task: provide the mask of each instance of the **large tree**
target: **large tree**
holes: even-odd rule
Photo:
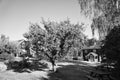
[[[29,32],[24,34],[25,37],[29,40],[32,45],[31,46],[34,51],[36,51],[37,56],[47,57],[47,58],[52,64],[54,68],[55,63],[55,59],[58,59],[63,57],[68,53],[69,49],[73,47],[73,46],[79,48],[81,48],[83,44],[82,43],[83,38],[84,36],[82,32],[82,26],[78,24],[71,24],[69,20],[64,21],[57,23],[59,22],[47,21],[43,20],[42,23],[44,26],[44,28],[42,28],[37,24],[32,24],[29,29]]]
[[[79,0],[80,7],[81,11],[81,13],[87,17],[89,17],[93,22],[91,27],[93,31],[93,35],[94,34],[94,30],[97,29],[99,34],[100,39],[105,37],[110,31],[113,27],[119,25],[120,23],[120,14],[119,16],[120,11],[119,8],[120,10],[119,4],[120,6],[120,1],[118,0]]]
[[[111,61],[115,63],[113,73],[113,75],[119,78],[120,78],[120,26],[115,26],[109,33],[106,38],[104,43],[105,43],[103,47],[101,49],[101,53],[106,56],[108,61]]]

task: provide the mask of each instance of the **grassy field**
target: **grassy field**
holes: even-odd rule
[[[89,72],[89,70],[93,68],[88,64],[90,63],[78,62],[58,62],[56,67],[57,69],[57,71],[55,73],[47,71],[39,71],[23,72],[21,73],[12,71],[12,70],[0,72],[0,80],[86,80],[88,79],[84,76]]]

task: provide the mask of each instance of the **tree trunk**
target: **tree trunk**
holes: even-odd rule
[[[52,63],[52,71],[56,70],[54,69],[54,65]]]
[[[52,59],[51,61],[52,65],[52,69],[55,73],[55,67],[54,69],[55,63],[56,62]]]

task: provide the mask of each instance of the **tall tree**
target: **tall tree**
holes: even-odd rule
[[[93,14],[93,16],[91,18],[91,19],[93,22],[91,27],[93,31],[93,35],[94,34],[94,30],[97,29],[99,33],[99,36],[102,37],[106,36],[113,27],[119,25],[120,21],[119,18],[120,20],[119,12],[120,14],[120,9],[119,11],[120,7],[119,8],[120,3],[119,5],[120,1],[118,0],[79,0],[79,2],[82,13],[84,13],[85,17],[87,13],[87,15],[88,17],[92,15]]]
[[[80,10],[81,14],[90,19],[96,18],[102,14],[102,12],[96,4],[96,1],[98,0],[78,0],[80,6]]]

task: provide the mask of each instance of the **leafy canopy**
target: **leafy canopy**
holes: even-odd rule
[[[58,22],[41,20],[43,21],[41,22],[44,26],[44,28],[41,27],[37,24],[32,24],[29,29],[29,32],[25,33],[24,36],[31,44],[31,48],[36,52],[37,56],[41,56],[43,57],[47,56],[48,59],[51,59],[60,58],[66,55],[70,48],[74,47],[81,48],[83,44],[82,41],[84,37],[84,34],[82,32],[83,29],[81,25],[77,24],[71,24],[69,20]]]

